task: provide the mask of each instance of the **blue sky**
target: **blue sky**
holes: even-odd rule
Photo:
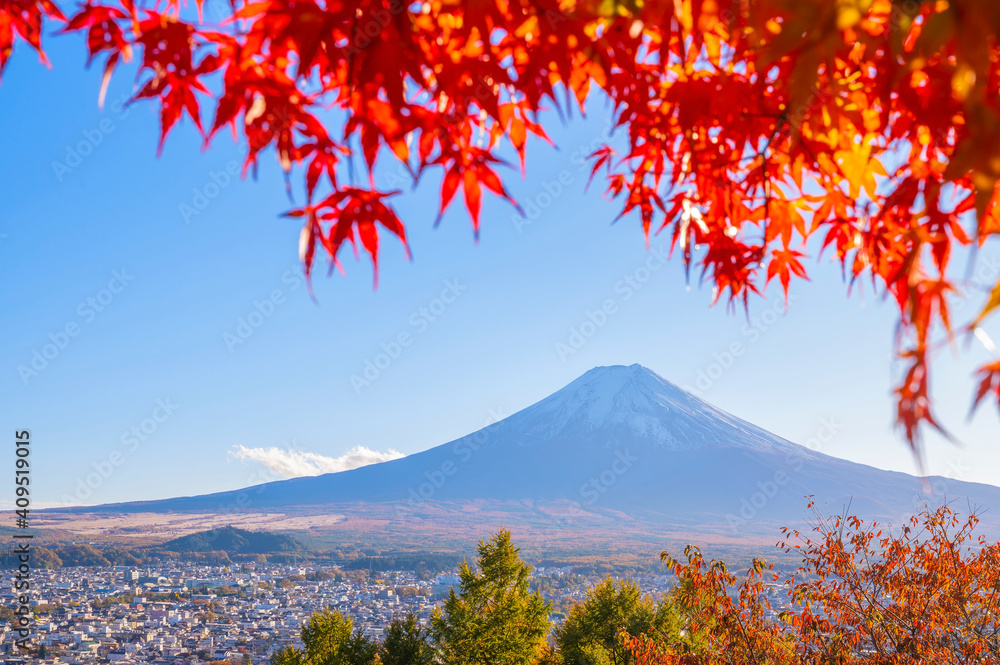
[[[205,152],[189,121],[176,130],[157,159],[158,120],[153,105],[119,106],[130,90],[132,71],[115,76],[103,114],[96,106],[100,66],[85,72],[83,44],[75,38],[49,38],[50,71],[19,46],[0,86],[0,142],[2,307],[0,393],[4,431],[27,428],[33,433],[35,505],[148,499],[237,488],[268,477],[262,464],[233,457],[238,448],[282,447],[336,459],[357,446],[411,453],[454,439],[539,400],[596,365],[642,363],[678,385],[696,387],[705,400],[795,441],[806,441],[832,421],[839,431],[822,451],[884,468],[914,471],[913,459],[892,427],[892,388],[900,370],[891,360],[895,310],[866,288],[848,298],[836,263],[810,262],[812,283],[795,285],[787,312],[776,288],[752,306],[750,318],[709,307],[711,288],[686,287],[680,261],[660,266],[655,256],[666,240],[654,238],[648,253],[635,218],[611,224],[620,207],[582,190],[588,173],[579,158],[606,129],[607,112],[595,105],[586,121],[550,125],[559,150],[530,144],[527,179],[506,173],[514,197],[538,207],[533,219],[521,221],[506,204],[487,198],[480,244],[458,204],[435,230],[437,182],[397,198],[398,211],[408,227],[414,258],[408,263],[398,242],[385,237],[379,290],[373,292],[370,266],[345,256],[346,277],[316,275],[314,303],[303,286],[297,255],[298,225],[279,216],[290,208],[281,171],[265,157],[258,180],[234,178],[225,171],[243,155],[226,135]],[[990,356],[979,343],[963,344],[939,358],[935,388],[938,411],[964,445],[928,438],[928,469],[955,478],[1000,484],[997,412],[989,405],[968,423],[972,369]],[[1000,272],[1000,247],[993,244],[979,254],[983,275],[994,280]],[[34,375],[21,372],[50,343],[61,347]],[[378,356],[402,335],[408,343],[390,363]],[[371,384],[361,385],[367,361],[384,365]],[[392,167],[376,177],[383,187],[391,185]],[[966,321],[975,310],[972,301],[958,311]],[[80,485],[96,472],[102,478],[84,491]],[[736,342],[742,346],[730,363],[724,354]],[[183,205],[204,208],[185,220]],[[609,300],[613,314],[595,314]],[[996,321],[986,329],[1000,340]],[[240,319],[260,324],[241,330]],[[588,326],[588,311],[601,325]]]

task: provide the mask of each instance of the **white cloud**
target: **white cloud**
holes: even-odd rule
[[[277,476],[284,478],[290,478],[304,476],[314,476],[322,474],[343,471],[403,457],[403,453],[390,449],[383,452],[370,449],[364,446],[356,446],[339,457],[331,457],[303,451],[273,447],[248,448],[240,445],[228,454],[243,462],[251,461],[261,463]]]

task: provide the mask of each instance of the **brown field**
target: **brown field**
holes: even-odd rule
[[[36,513],[34,523],[39,544],[81,542],[103,545],[153,546],[187,534],[228,525],[249,530],[279,532],[298,537],[313,549],[388,552],[469,553],[480,539],[501,528],[508,528],[526,556],[536,559],[559,559],[580,562],[655,562],[663,549],[678,555],[689,542],[712,552],[771,555],[779,533],[776,526],[760,525],[756,533],[738,533],[726,528],[711,528],[662,518],[639,518],[611,511],[587,512],[560,503],[535,505],[531,502],[465,502],[458,504],[428,501],[415,510],[400,511],[397,504],[355,504],[339,506],[305,507],[284,512],[192,513],[61,512],[54,510]]]

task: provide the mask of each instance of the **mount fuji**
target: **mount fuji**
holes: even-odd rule
[[[278,481],[231,492],[78,509],[90,512],[209,512],[249,510],[266,512],[352,510],[366,512],[398,525],[479,511],[486,505],[500,506],[508,521],[571,515],[601,515],[615,519],[670,524],[694,531],[746,530],[774,535],[775,524],[802,524],[807,495],[837,514],[849,504],[852,514],[895,523],[924,506],[955,500],[987,510],[984,526],[995,527],[1000,507],[1000,487],[935,477],[925,479],[842,460],[791,442],[717,408],[675,386],[643,366],[633,365],[594,368],[554,394],[504,419],[457,440],[403,458],[336,473]],[[838,426],[826,423],[830,435]]]

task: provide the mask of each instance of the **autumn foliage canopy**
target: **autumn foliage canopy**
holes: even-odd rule
[[[621,636],[637,665],[783,665],[816,664],[895,665],[927,663],[955,663],[1000,664],[1000,544],[974,534],[979,520],[975,514],[962,515],[947,506],[922,513],[895,527],[864,522],[853,515],[819,517],[807,535],[785,529],[786,540],[778,545],[801,560],[799,568],[788,578],[774,572],[773,567],[758,558],[744,574],[729,569],[719,560],[706,560],[698,549],[688,547],[684,561],[662,556],[678,577],[679,586],[671,597],[687,620],[688,640],[667,645],[646,635]],[[771,610],[768,592],[777,597],[789,595],[790,605],[779,613]]]
[[[792,279],[806,279],[807,249],[837,257],[851,286],[863,279],[898,305],[901,324],[897,349],[907,368],[898,389],[898,424],[916,449],[922,424],[941,429],[929,401],[931,355],[954,336],[971,333],[1000,302],[1000,282],[985,295],[986,305],[971,321],[951,321],[948,300],[965,287],[950,262],[958,249],[979,247],[1000,231],[997,185],[1000,173],[1000,4],[994,0],[355,0],[235,0],[227,20],[213,22],[171,0],[144,9],[131,0],[90,0],[66,14],[50,0],[0,0],[0,69],[20,41],[32,46],[43,58],[42,34],[47,24],[85,35],[89,59],[105,67],[103,94],[116,65],[134,59],[140,72],[134,100],[150,99],[160,104],[161,143],[185,115],[209,142],[227,128],[247,147],[244,171],[255,169],[262,153],[273,154],[287,174],[304,178],[305,204],[287,214],[302,221],[300,252],[308,274],[321,252],[337,267],[345,244],[365,251],[377,267],[380,240],[387,232],[406,245],[405,227],[392,206],[393,191],[379,191],[371,174],[377,163],[397,159],[416,182],[429,171],[441,175],[440,213],[460,195],[477,232],[485,193],[517,207],[504,184],[497,149],[513,148],[524,167],[529,136],[548,141],[539,112],[546,108],[567,118],[597,99],[609,99],[628,148],[599,147],[592,155],[592,175],[646,233],[666,232],[684,263],[714,285],[714,299],[744,305],[775,279],[786,292]],[[981,367],[974,402],[1000,398],[999,361]],[[360,186],[344,174],[362,161],[370,177]]]

